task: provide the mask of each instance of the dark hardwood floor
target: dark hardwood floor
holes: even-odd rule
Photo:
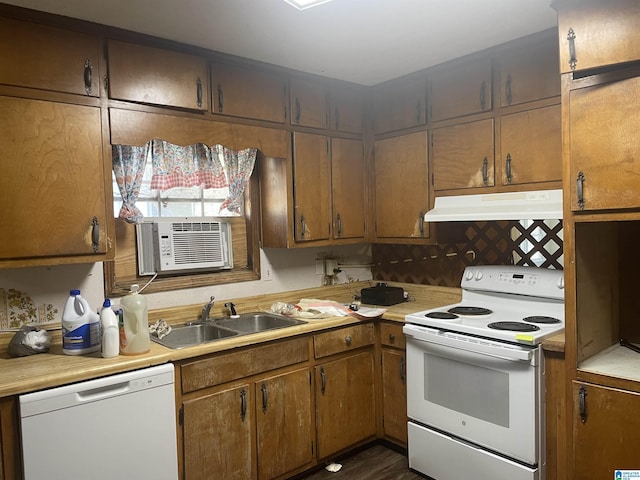
[[[425,480],[423,476],[409,470],[406,456],[382,445],[378,444],[337,461],[342,465],[341,471],[335,473],[327,472],[324,468],[299,479],[302,480],[342,480],[346,479],[353,480]]]

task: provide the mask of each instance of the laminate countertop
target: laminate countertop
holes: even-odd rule
[[[149,353],[130,356],[120,355],[113,358],[102,358],[99,352],[79,356],[63,354],[59,328],[52,332],[52,345],[49,352],[20,358],[10,358],[5,350],[13,333],[5,332],[0,336],[0,397],[15,395],[156,365],[244,347],[358,323],[363,321],[356,317],[346,316],[323,319],[306,319],[307,323],[286,328],[230,338],[182,349],[169,349],[152,341]],[[233,301],[239,312],[268,311],[274,302],[298,303],[303,298],[328,299],[343,303],[351,303],[354,294],[374,282],[359,282],[250,297],[216,301],[211,317],[225,316],[227,312],[222,307],[226,301]],[[439,307],[460,301],[461,289],[455,288],[387,282],[391,285],[403,287],[409,296],[408,301],[388,307],[381,318],[391,321],[404,322],[405,315],[417,311]],[[196,319],[203,305],[188,306],[149,311],[150,324],[163,317],[170,325]]]

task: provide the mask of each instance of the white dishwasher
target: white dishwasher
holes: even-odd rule
[[[19,396],[24,472],[24,480],[63,480],[84,478],[95,480],[134,479],[141,480],[178,480],[175,408],[174,369],[171,363]]]

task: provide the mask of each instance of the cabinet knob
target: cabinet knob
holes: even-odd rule
[[[347,346],[350,346],[352,342],[352,337],[348,335],[348,336],[345,337],[345,342]]]
[[[395,335],[393,334],[389,334],[389,339],[390,343],[394,343],[395,341]]]

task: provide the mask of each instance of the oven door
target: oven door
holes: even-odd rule
[[[540,354],[538,348],[510,344],[414,325],[407,324],[404,328],[407,339],[407,379],[408,417],[416,422],[533,466],[538,463],[540,451],[539,438],[540,413],[536,405],[540,395],[539,362]]]

